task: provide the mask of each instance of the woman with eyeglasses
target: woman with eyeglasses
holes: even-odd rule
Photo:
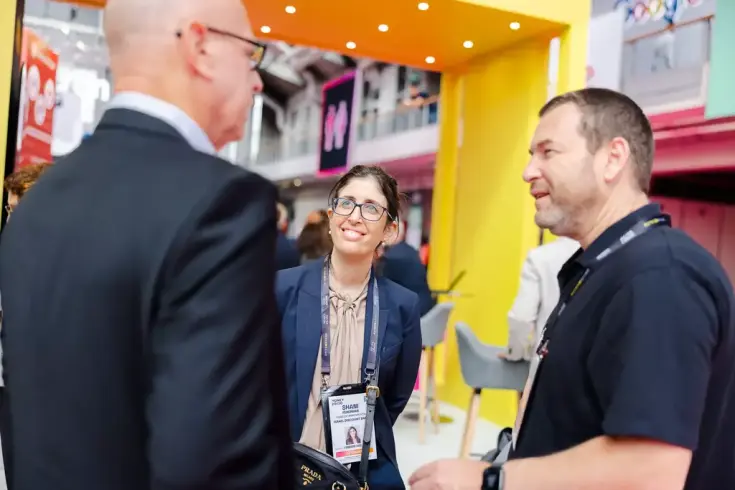
[[[370,389],[376,395],[373,436],[376,452],[372,452],[367,471],[367,481],[371,489],[405,489],[399,470],[392,427],[406,406],[415,384],[421,353],[419,302],[416,294],[376,274],[373,267],[376,251],[384,242],[392,240],[396,235],[399,198],[396,181],[379,167],[356,166],[339,179],[330,192],[329,231],[334,246],[326,258],[277,273],[277,298],[282,319],[292,439],[336,457],[332,445],[333,438],[344,438],[344,429],[354,425],[358,428],[360,438],[367,443],[370,439],[363,434],[363,424],[349,423],[338,433],[335,418],[325,424],[323,409],[330,411],[331,401],[322,407],[322,398],[332,393],[362,393],[362,400]],[[360,473],[360,461],[346,462],[339,458],[357,477]],[[347,403],[347,407],[360,413],[364,407]]]

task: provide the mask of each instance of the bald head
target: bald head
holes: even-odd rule
[[[257,72],[255,60],[262,55],[262,47],[255,41],[245,7],[240,0],[107,0],[104,18],[104,26],[116,92],[125,91],[141,92],[174,104],[183,110],[207,133],[215,147],[219,148],[232,141],[240,139],[252,102],[253,94],[262,90],[262,83]]]

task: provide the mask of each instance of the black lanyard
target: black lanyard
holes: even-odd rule
[[[321,336],[322,340],[321,345],[322,350],[321,371],[323,383],[326,388],[331,372],[331,343],[330,320],[329,277],[330,262],[330,258],[326,257],[324,261],[321,288]],[[377,345],[379,325],[379,293],[377,280],[373,272],[372,309],[372,319],[368,353],[368,357],[366,365],[366,383],[370,383],[374,381],[377,365]]]
[[[634,239],[659,226],[671,226],[671,221],[669,215],[661,215],[646,221],[640,221],[625,233],[620,236],[613,244],[605,249],[594,258],[593,265],[599,265],[600,263]],[[553,311],[542,332],[541,341],[537,349],[537,354],[542,359],[548,352],[548,346],[551,334],[559,319],[572,299],[579,291],[591,274],[592,268],[586,268],[582,275],[566,298],[558,304],[557,308]]]

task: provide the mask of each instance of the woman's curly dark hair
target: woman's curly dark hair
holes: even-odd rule
[[[20,198],[32,187],[43,173],[53,164],[44,162],[25,166],[15,171],[5,179],[4,184],[6,190]]]

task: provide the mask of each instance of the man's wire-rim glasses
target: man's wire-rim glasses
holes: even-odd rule
[[[261,65],[264,59],[267,46],[266,44],[250,39],[228,31],[204,25],[203,27],[207,32],[231,38],[245,43],[254,48],[253,52],[250,55],[251,69],[258,69]],[[182,30],[177,30],[175,35],[179,38],[182,38]]]

